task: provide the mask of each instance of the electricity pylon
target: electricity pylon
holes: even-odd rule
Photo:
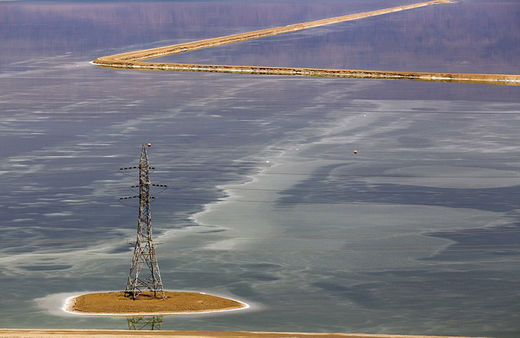
[[[148,143],[142,145],[139,163],[138,167],[121,168],[121,170],[138,168],[139,172],[139,184],[135,187],[139,187],[139,209],[137,229],[137,238],[135,243],[131,266],[128,277],[125,290],[125,295],[130,296],[135,300],[138,295],[147,289],[153,292],[154,297],[165,299],[166,297],[164,293],[163,286],[152,236],[152,229],[150,199],[150,187],[155,186],[166,187],[166,185],[159,185],[151,184],[150,179],[150,169],[155,169],[149,165],[147,149],[152,144]],[[134,198],[138,196],[124,197],[122,199]]]

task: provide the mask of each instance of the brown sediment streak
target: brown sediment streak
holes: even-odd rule
[[[107,68],[117,68],[143,70],[181,71],[190,71],[271,75],[322,77],[336,77],[359,78],[394,79],[432,81],[451,82],[464,82],[509,85],[520,85],[520,75],[510,74],[443,73],[395,71],[311,68],[220,65],[189,64],[150,62],[141,62],[144,60],[218,46],[291,32],[348,21],[433,5],[451,3],[451,0],[436,0],[425,2],[330,18],[278,27],[271,28],[190,42],[148,49],[101,57],[93,61],[95,65]]]

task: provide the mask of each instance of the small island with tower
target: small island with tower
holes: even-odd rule
[[[138,179],[139,195],[130,198],[139,198],[139,209],[137,229],[137,236],[125,290],[112,292],[88,293],[67,299],[64,310],[77,314],[119,316],[144,315],[202,313],[246,309],[248,305],[239,301],[198,292],[164,291],[152,234],[151,212],[150,203],[151,198],[150,191],[151,186],[166,186],[152,184],[150,178],[150,170],[154,168],[149,165],[147,148],[152,145],[148,143],[142,145],[140,157],[138,166],[134,167],[121,168],[121,170],[138,169]]]

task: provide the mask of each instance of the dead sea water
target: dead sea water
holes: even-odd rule
[[[297,78],[196,73],[118,71],[93,67],[89,62],[99,56],[398,5],[413,1],[276,1],[244,2],[224,0],[220,1],[106,2],[54,2],[20,1],[0,3],[0,163],[1,188],[0,286],[10,293],[0,297],[0,327],[27,328],[129,328],[127,319],[68,316],[60,310],[62,298],[86,291],[107,291],[125,287],[135,232],[137,205],[117,200],[119,196],[134,195],[135,175],[122,174],[117,168],[136,164],[140,143],[151,141],[150,160],[156,168],[152,182],[170,185],[167,191],[155,191],[152,213],[164,286],[172,290],[200,290],[252,303],[251,310],[219,315],[162,317],[163,329],[256,330],[518,336],[519,291],[520,89],[513,87],[396,81]],[[475,0],[425,8],[168,57],[172,61],[229,64],[461,72],[518,73],[520,6],[514,1]]]

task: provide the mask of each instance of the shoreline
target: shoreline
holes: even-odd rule
[[[0,329],[0,336],[8,338],[21,337],[81,337],[88,336],[101,337],[124,336],[138,336],[142,337],[163,336],[191,338],[210,338],[225,337],[232,338],[255,337],[288,338],[302,338],[311,337],[334,338],[438,338],[449,338],[445,336],[407,335],[382,334],[330,333],[294,332],[271,332],[267,331],[263,332],[251,331],[209,331],[187,330],[158,330],[154,331],[150,330],[130,330],[86,329]],[[450,336],[450,338],[465,338],[461,336]]]
[[[455,3],[450,0],[435,0],[424,2],[353,14],[277,27],[213,38],[166,46],[100,57],[90,63],[103,68],[166,71],[183,71],[228,73],[258,75],[272,75],[291,76],[356,78],[451,82],[473,83],[520,86],[520,74],[489,74],[467,73],[393,71],[341,69],[286,67],[252,66],[222,65],[196,64],[157,62],[141,62],[145,60],[175,54],[219,46],[292,32],[349,21],[434,5]]]

